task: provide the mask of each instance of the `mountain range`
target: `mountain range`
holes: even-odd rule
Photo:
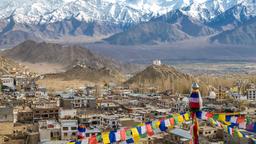
[[[161,0],[86,0],[40,0],[36,1],[22,0],[18,1],[8,0],[4,0],[0,2],[0,47],[11,47],[28,39],[38,41],[53,41],[65,43],[77,43],[74,39],[78,39],[82,42],[87,43],[97,42],[106,43],[117,45],[134,45],[147,44],[170,43],[204,36],[209,38],[209,43],[216,43],[250,45],[256,44],[254,34],[256,31],[253,27],[256,14],[256,0]]]

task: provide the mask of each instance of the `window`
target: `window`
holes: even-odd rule
[[[77,127],[71,127],[71,130],[77,130]]]
[[[76,132],[74,132],[73,131],[72,136],[76,136]]]
[[[45,114],[41,116],[44,118],[48,118],[48,114]]]
[[[66,137],[69,135],[66,133],[63,134],[65,138]]]
[[[68,127],[63,127],[63,130],[66,130],[64,131],[68,130]]]

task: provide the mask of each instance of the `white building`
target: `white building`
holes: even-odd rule
[[[101,119],[102,116],[99,114],[90,114],[88,115],[83,115],[79,116],[79,123],[87,127],[94,128],[100,128],[102,124],[101,121],[102,117]]]
[[[153,61],[153,65],[155,65],[160,66],[161,64],[161,60],[156,59],[156,60]]]
[[[114,129],[120,128],[118,127],[120,126],[119,117],[117,116],[103,115],[102,118],[102,123],[103,127]]]
[[[119,117],[114,115],[95,114],[90,114],[88,115],[82,115],[78,118],[79,120],[79,124],[86,126],[84,127],[89,127],[93,129],[101,128],[106,129],[116,129],[120,127],[120,124]]]
[[[14,90],[16,87],[15,88],[16,83],[15,85],[15,80],[12,76],[6,75],[4,75],[4,77],[3,75],[1,79],[3,86],[6,86]]]
[[[61,130],[61,139],[63,140],[67,140],[71,139],[76,138],[77,129],[78,125],[78,121],[76,120],[60,120]]]
[[[251,89],[247,89],[247,99],[249,100],[256,101],[256,88],[249,88]]]
[[[48,96],[47,89],[42,87],[39,87],[36,92],[35,95],[39,97],[48,98]]]
[[[247,96],[242,95],[238,93],[232,93],[231,95],[234,99],[239,100],[246,100],[247,98]]]
[[[75,109],[62,109],[62,107],[59,111],[59,118],[62,119],[74,118],[77,114],[77,110]]]
[[[56,140],[60,140],[61,137],[60,136],[61,131],[60,126],[60,124],[55,120],[43,120],[38,122],[39,126],[39,132],[40,142],[44,142]]]

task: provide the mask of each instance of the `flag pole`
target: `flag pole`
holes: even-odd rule
[[[199,90],[199,86],[198,84],[194,82],[192,85],[192,89],[189,100],[189,106],[191,114],[192,120],[192,124],[193,124],[191,128],[192,136],[192,138],[193,144],[199,144],[199,126],[198,121],[196,116],[196,112],[199,112],[201,110],[202,106],[202,100],[201,95]]]

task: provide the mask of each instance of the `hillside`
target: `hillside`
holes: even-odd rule
[[[29,71],[24,67],[20,65],[12,60],[2,56],[0,56],[0,75],[12,74],[17,73],[21,74],[27,72]]]
[[[96,55],[89,50],[80,46],[74,45],[68,46],[64,46],[59,44],[42,42],[38,43],[34,41],[28,40],[18,45],[13,48],[3,51],[2,54],[3,55],[10,58],[20,62],[23,62],[35,64],[41,63],[54,64],[62,65],[65,69],[65,70],[71,67],[76,64],[82,64],[88,66],[88,67],[99,68],[107,67],[113,69],[120,69],[120,64],[110,59],[105,58],[101,56]]]
[[[108,82],[112,81],[113,82],[121,82],[124,78],[122,74],[119,71],[107,68],[106,67],[102,68],[94,68],[81,65],[77,65],[64,72],[60,73],[50,74],[45,75],[45,79],[61,79],[65,81],[75,80],[79,80],[93,82],[99,83],[100,82]]]
[[[185,86],[187,82],[191,80],[191,77],[188,75],[181,72],[170,66],[166,65],[156,66],[158,65],[151,65],[144,70],[138,73],[130,79],[124,83],[133,87],[134,86],[147,87],[151,87],[167,89],[171,89],[173,85],[171,84],[175,83],[175,85],[177,85],[182,84],[179,82],[184,82],[184,84]],[[179,88],[176,86],[175,86],[176,87],[175,89]]]
[[[248,23],[241,26],[237,28],[223,32],[215,36],[210,39],[213,42],[217,42],[226,44],[230,44],[247,45],[255,45],[256,43],[256,18],[253,20],[248,22]]]

